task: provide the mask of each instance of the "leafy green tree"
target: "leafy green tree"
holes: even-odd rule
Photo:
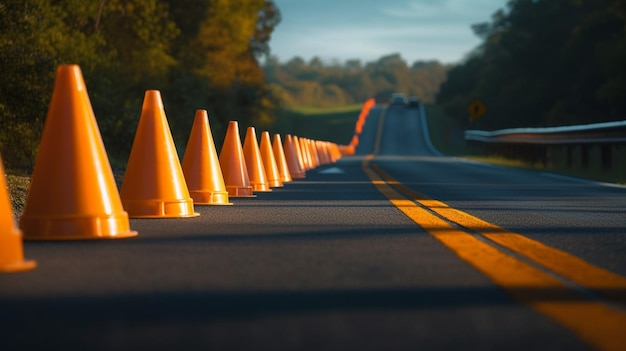
[[[103,44],[101,39],[82,32],[73,30],[72,25],[74,21],[61,7],[42,0],[8,0],[0,3],[0,69],[3,73],[0,88],[0,122],[3,127],[0,133],[0,149],[8,168],[29,168],[33,162],[51,94],[56,68],[60,63],[83,63],[87,72],[107,59],[98,55]]]
[[[467,119],[466,106],[479,97],[486,103],[488,114],[474,123],[471,128],[492,129],[511,127],[533,127],[589,123],[623,119],[626,111],[624,100],[626,78],[624,62],[626,51],[626,30],[623,0],[569,0],[559,1],[537,0],[511,0],[507,9],[495,12],[490,22],[473,25],[473,31],[484,41],[464,63],[454,67],[436,100],[450,113],[460,119]]]
[[[73,63],[81,66],[95,114],[108,152],[115,166],[124,167],[133,139],[146,89],[161,89],[167,114],[177,145],[185,145],[195,110],[201,108],[209,109],[215,133],[221,133],[219,127],[229,119],[237,119],[244,123],[271,123],[278,102],[265,82],[258,59],[269,54],[269,41],[273,30],[280,20],[280,12],[271,0],[247,0],[234,3],[224,0],[105,0],[93,1],[5,0],[0,3],[0,67],[3,73],[0,86],[0,148],[8,168],[21,167],[29,169],[32,165],[52,90],[56,66],[65,63]]]
[[[360,103],[373,97],[386,103],[392,93],[398,91],[419,96],[424,102],[432,102],[440,85],[444,80],[449,67],[435,61],[427,62],[415,62],[410,68],[404,59],[398,54],[390,54],[382,57],[377,61],[364,64],[358,59],[349,60],[344,63],[336,62],[325,63],[318,57],[312,58],[308,63],[300,57],[295,57],[282,64],[274,57],[269,57],[264,66],[265,73],[267,80],[283,105],[333,106]]]

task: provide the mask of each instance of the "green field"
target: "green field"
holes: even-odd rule
[[[273,127],[273,131],[282,135],[290,134],[311,139],[329,141],[344,145],[349,144],[354,132],[355,124],[363,105],[361,104],[328,108],[308,107],[296,107],[286,108],[281,111],[276,122]]]

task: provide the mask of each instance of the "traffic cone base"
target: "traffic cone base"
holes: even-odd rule
[[[23,248],[21,232],[18,230],[13,230],[12,233],[7,233],[0,235],[0,273],[7,273],[27,271],[36,267],[37,263],[32,260],[24,260],[23,255]]]
[[[198,190],[199,191],[190,191],[190,195],[194,201],[194,205],[234,205],[229,202],[229,195],[228,191],[213,191],[215,192]]]
[[[268,185],[269,183],[270,188],[281,187],[283,187],[284,186],[282,182],[278,179],[274,179],[272,180],[268,180]]]
[[[155,199],[156,200],[148,200],[144,199],[140,200],[125,200],[124,203],[125,209],[130,213],[132,213],[131,218],[181,218],[196,217],[201,214],[194,212],[194,203],[192,199],[189,199],[173,200],[167,201]]]
[[[254,185],[251,181],[251,183],[253,187],[253,192],[272,192],[272,190],[269,186],[269,183],[265,182],[266,183],[254,183]]]
[[[25,232],[37,233],[37,236],[27,237],[27,240],[37,241],[48,240],[54,241],[77,240],[106,239],[114,239],[136,237],[138,232],[129,230],[129,219],[127,213],[120,213],[120,214],[93,216],[67,215],[69,216],[30,216],[28,221],[22,221],[20,225],[22,230]]]
[[[240,197],[253,198],[257,196],[253,194],[253,187],[251,186],[230,186],[226,185],[226,188],[230,197]]]
[[[57,70],[54,87],[42,134],[26,205],[18,223],[25,240],[69,240],[92,239],[112,239],[136,236],[137,232],[131,231],[127,213],[123,208],[108,159],[97,125],[80,68],[76,65],[60,65]]]

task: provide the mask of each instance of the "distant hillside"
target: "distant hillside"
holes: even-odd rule
[[[344,63],[335,62],[329,63],[323,62],[318,58],[314,58],[308,62],[297,56],[285,63],[280,63],[275,57],[270,57],[264,65],[265,78],[273,92],[285,106],[337,106],[361,103],[372,96],[381,102],[387,101],[393,92],[403,92],[409,95],[415,95],[425,102],[433,102],[440,86],[446,78],[447,72],[451,67],[435,61],[418,61],[409,66],[405,60],[397,53],[381,57],[378,61],[363,64],[360,60],[349,60]]]

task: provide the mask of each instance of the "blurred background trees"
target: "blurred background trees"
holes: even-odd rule
[[[490,22],[473,25],[473,31],[483,40],[483,44],[468,56],[464,62],[451,70],[437,97],[437,103],[443,106],[447,113],[468,124],[467,106],[475,99],[481,99],[486,104],[487,114],[467,127],[475,129],[494,129],[514,127],[538,127],[583,124],[626,119],[626,0],[511,0],[506,10],[495,12]]]
[[[269,53],[269,41],[273,28],[280,22],[280,12],[271,0],[242,0],[235,2],[224,0],[111,0],[88,1],[3,0],[0,4],[0,113],[0,150],[7,168],[32,168],[53,85],[56,67],[65,63],[75,63],[81,66],[95,114],[112,164],[124,167],[135,133],[145,89],[161,90],[170,126],[179,149],[184,148],[196,109],[208,109],[214,134],[220,137],[227,120],[236,119],[244,126],[254,123],[270,123],[277,105],[266,84],[258,60]]]
[[[355,59],[344,62],[324,62],[316,56],[306,63],[301,57],[296,57],[284,63],[280,63],[276,57],[269,57],[264,66],[266,79],[274,93],[285,106],[339,106],[348,104],[361,103],[367,99],[374,97],[380,102],[387,102],[393,92],[398,92],[418,96],[423,102],[433,102],[434,98],[450,67],[435,61],[418,61],[409,66],[405,60],[398,54],[391,54],[382,57],[375,61],[364,64],[359,60]]]

